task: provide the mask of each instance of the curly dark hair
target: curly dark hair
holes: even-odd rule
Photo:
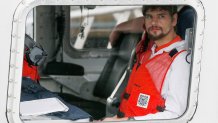
[[[173,5],[143,5],[142,9],[142,13],[145,17],[146,12],[149,10],[154,10],[159,9],[168,11],[171,16],[173,16],[176,12],[177,14],[177,6]]]

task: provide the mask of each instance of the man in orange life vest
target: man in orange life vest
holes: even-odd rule
[[[145,38],[142,39],[137,47],[136,51],[138,56],[137,61],[134,66],[131,74],[129,80],[127,87],[122,95],[121,101],[119,109],[117,116],[105,118],[104,121],[119,121],[131,119],[134,120],[161,119],[168,119],[175,118],[181,116],[185,112],[187,103],[188,90],[189,76],[190,64],[186,61],[187,53],[185,49],[185,43],[176,33],[174,29],[177,23],[177,6],[143,6],[142,13],[143,11],[144,19],[145,30],[150,41],[150,42],[145,52],[143,45],[140,47],[141,42],[145,42]]]

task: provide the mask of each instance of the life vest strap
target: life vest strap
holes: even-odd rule
[[[118,118],[122,118],[125,117],[125,113],[124,113],[119,110],[118,109],[117,116]]]
[[[178,53],[178,50],[176,48],[172,50],[169,52],[169,55],[171,58]]]
[[[160,106],[157,106],[156,108],[159,112],[163,112],[165,109],[165,105],[164,107]]]
[[[126,93],[124,93],[123,96],[124,99],[128,100],[130,96],[130,94]]]
[[[117,116],[118,118],[122,118],[125,117],[125,113],[119,110],[118,109]],[[165,109],[165,105],[164,107],[160,106],[157,106],[156,108],[159,112],[163,112]]]

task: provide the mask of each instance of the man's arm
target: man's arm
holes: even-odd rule
[[[144,17],[142,16],[143,17],[139,17],[125,22],[121,23],[114,28],[111,33],[109,37],[109,41],[110,41],[112,46],[115,45],[117,40],[121,34],[121,33],[126,32],[137,33],[141,33],[144,31],[143,27],[144,21]]]

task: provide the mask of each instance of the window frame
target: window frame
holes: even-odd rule
[[[11,46],[10,58],[9,79],[8,83],[7,112],[8,122],[22,122],[20,118],[20,110],[19,110],[21,86],[22,75],[22,71],[24,42],[25,26],[26,18],[28,14],[34,7],[42,5],[143,5],[156,5],[156,4],[160,5],[160,0],[139,0],[135,1],[131,0],[112,0],[108,1],[104,0],[82,0],[84,1],[78,0],[42,0],[27,0],[21,2],[18,6],[15,12],[13,19],[12,39]],[[200,77],[201,61],[203,42],[204,31],[205,25],[205,11],[201,1],[197,0],[196,1],[178,0],[174,1],[170,0],[162,0],[161,5],[188,5],[194,8],[196,12],[196,21],[194,42],[193,47],[192,53],[191,73],[190,75],[189,98],[186,112],[180,117],[175,119],[159,120],[152,120],[148,122],[156,123],[162,121],[170,123],[179,122],[186,122],[190,120],[193,116],[197,108],[199,88]],[[72,121],[65,120],[56,120],[48,122],[68,123]],[[43,121],[37,121],[42,123],[46,123],[49,121],[45,120]],[[145,122],[143,121],[137,121],[140,122]],[[32,121],[27,121],[30,123]],[[136,122],[135,120],[131,122]]]

